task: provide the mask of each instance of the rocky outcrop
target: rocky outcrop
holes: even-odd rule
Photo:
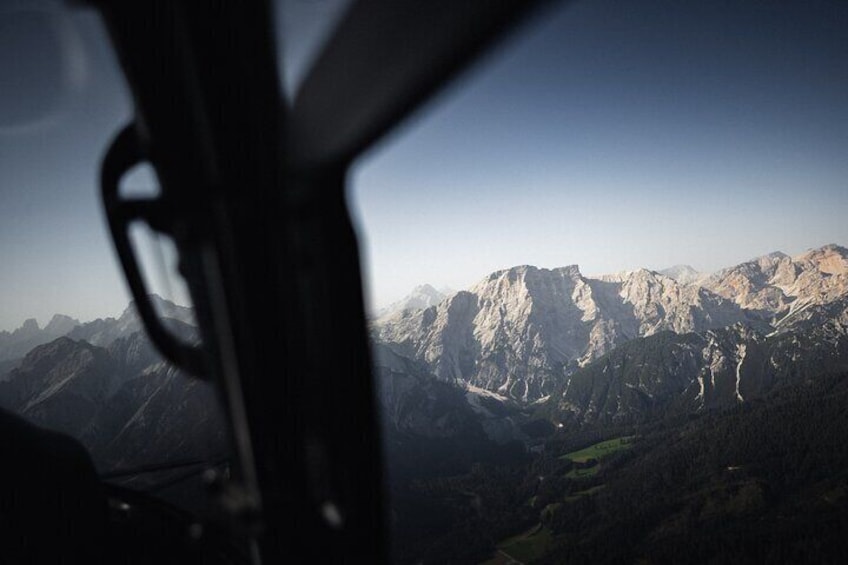
[[[748,310],[759,311],[770,317],[773,324],[780,325],[789,322],[792,316],[808,307],[825,304],[844,296],[848,290],[848,249],[835,245],[828,245],[794,257],[778,252],[769,254],[718,272],[702,282],[706,288]]]
[[[441,381],[433,377],[424,363],[403,357],[385,345],[374,344],[374,373],[380,407],[380,418],[389,437],[410,436],[437,439],[478,436],[482,439],[500,444],[515,440],[523,440],[528,438],[521,428],[528,420],[516,404],[508,399],[481,389]]]
[[[800,316],[768,335],[742,324],[701,333],[678,334],[667,332],[629,342],[575,373],[552,395],[549,404],[541,410],[552,420],[574,426],[634,423],[658,416],[696,412],[705,409],[726,407],[763,397],[778,387],[848,370],[848,296],[827,304],[810,307]]]

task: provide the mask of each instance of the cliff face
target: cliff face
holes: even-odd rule
[[[771,317],[774,324],[779,325],[788,317],[810,306],[826,304],[845,295],[848,288],[848,249],[835,245],[829,245],[792,257],[778,252],[767,255],[718,272],[703,281],[704,287],[746,309],[759,311]]]
[[[592,278],[583,276],[576,265],[550,270],[525,265],[493,273],[466,291],[458,292],[432,307],[404,310],[378,320],[374,326],[375,339],[392,347],[396,352],[426,364],[437,379],[479,387],[525,403],[541,400],[569,380],[569,375],[630,340],[668,331],[678,334],[700,333],[742,324],[765,335],[805,317],[807,310],[837,301],[848,292],[848,250],[833,244],[793,257],[776,252],[706,276],[684,266],[667,270],[668,275],[644,269]]]
[[[665,414],[684,414],[711,408],[728,407],[765,396],[776,388],[848,370],[848,296],[833,302],[805,309],[802,315],[767,335],[742,324],[701,333],[678,334],[667,332],[629,342],[572,375],[551,397],[543,412],[545,416],[559,422],[577,426],[601,424],[630,423]]]
[[[528,266],[520,266],[492,274],[467,291],[457,293],[437,306],[415,311],[406,311],[380,321],[376,329],[377,339],[392,345],[400,353],[427,363],[437,377],[446,381],[461,381],[525,402],[532,402],[544,397],[568,374],[630,339],[668,330],[680,333],[721,327],[748,319],[749,315],[736,305],[698,286],[681,284],[669,277],[645,270],[593,279],[584,277],[576,266],[549,270]]]

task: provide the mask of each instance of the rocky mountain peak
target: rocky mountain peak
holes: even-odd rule
[[[169,318],[178,320],[187,323],[193,323],[193,309],[189,307],[179,305],[156,294],[149,294],[148,297],[156,313],[162,318]],[[135,323],[137,320],[137,312],[136,303],[133,299],[118,319],[119,322],[126,324]]]
[[[34,318],[30,318],[25,320],[21,327],[15,332],[22,336],[35,334],[37,332],[41,329],[36,319]]]
[[[22,369],[39,363],[42,359],[54,357],[58,355],[63,355],[69,351],[80,347],[79,343],[86,343],[76,341],[66,337],[60,337],[53,341],[43,345],[36,347],[26,354],[21,363]]]
[[[425,284],[416,286],[413,290],[413,293],[418,294],[429,296],[437,296],[442,294],[431,285],[425,282]]]
[[[492,273],[465,292],[460,292],[435,307],[377,321],[376,339],[395,345],[402,354],[427,363],[432,373],[442,380],[459,381],[524,402],[531,402],[548,395],[554,383],[562,380],[567,373],[589,362],[627,340],[664,330],[697,331],[731,324],[745,317],[738,306],[698,287],[683,285],[665,275],[644,269],[595,279],[584,277],[576,265],[552,269],[523,265]]]
[[[785,253],[781,251],[773,251],[757,258],[755,260],[763,264],[772,264],[786,259],[790,259],[791,257]]]
[[[510,297],[514,301],[540,300],[545,302],[552,295],[570,294],[573,290],[574,286],[582,280],[579,268],[575,265],[553,269],[545,269],[527,265],[524,265],[494,272],[472,287],[470,291],[480,297],[481,301]]]
[[[103,318],[75,326],[67,335],[74,339],[81,339],[98,346],[105,347],[119,338],[129,336],[134,333],[142,330],[142,325],[136,309],[135,302],[132,301],[119,318]],[[194,313],[191,308],[179,305],[155,295],[150,295],[154,308],[159,316],[170,326],[175,320],[178,326],[187,325],[195,327]]]
[[[420,310],[435,306],[444,300],[450,294],[436,289],[431,284],[424,284],[415,287],[406,297],[386,307],[379,310],[376,315],[378,319],[389,317],[400,312]]]
[[[54,336],[61,336],[66,334],[79,324],[79,321],[66,315],[60,314],[55,314],[44,328],[45,331]]]
[[[700,280],[704,278],[704,275],[689,265],[681,264],[657,271],[663,275],[673,279],[682,284],[697,284]]]
[[[584,277],[576,265],[552,269],[523,265],[493,272],[472,287],[426,309],[381,320],[375,325],[375,337],[401,354],[424,364],[433,375],[444,381],[459,382],[526,403],[548,397],[557,383],[568,382],[571,374],[628,341],[667,332],[679,335],[695,333],[716,341],[707,331],[722,329],[750,344],[758,340],[743,333],[750,331],[768,333],[811,320],[807,309],[832,303],[848,295],[848,250],[831,244],[793,258],[781,252],[770,253],[705,277],[687,265],[660,271],[641,269],[596,277]],[[721,353],[729,366],[737,353]]]
[[[75,327],[77,321],[66,316],[57,315],[42,329],[35,319],[31,318],[26,320],[21,327],[12,332],[0,332],[0,361],[16,360],[21,358],[34,348],[65,334]]]
[[[706,288],[746,309],[760,311],[779,320],[811,305],[828,303],[844,295],[848,290],[848,250],[832,244],[792,257],[778,251],[717,272],[703,283]]]
[[[834,244],[829,244],[820,248],[807,251],[794,259],[797,263],[806,264],[816,269],[821,273],[829,275],[843,275],[848,274],[848,249]]]

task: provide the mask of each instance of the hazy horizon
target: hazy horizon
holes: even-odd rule
[[[349,201],[361,237],[366,287],[375,308],[392,303],[421,283],[463,289],[492,272],[524,263],[549,268],[577,264],[588,275],[688,264],[706,273],[778,250],[794,255],[831,243],[848,243],[848,3],[834,1],[790,2],[778,6],[759,2],[700,2],[600,0],[567,4],[543,14],[353,165]],[[85,81],[65,93],[61,112],[35,127],[0,130],[0,329],[13,330],[33,316],[43,325],[56,312],[84,321],[119,314],[130,300],[106,228],[97,189],[98,163],[110,139],[132,115],[131,101],[100,23],[90,11],[72,11],[86,63]],[[20,97],[37,100],[43,91],[0,90],[0,107],[12,108]],[[46,55],[41,43],[28,51],[35,68]],[[18,51],[0,51],[0,63],[18,57]],[[314,3],[316,12],[325,12],[329,3]]]
[[[774,253],[784,253],[793,258],[812,250],[819,249],[828,245],[836,245],[842,247],[847,247],[841,242],[833,241],[811,246],[792,252],[782,249],[774,249],[746,257],[737,261],[712,268],[699,268],[695,262],[684,262],[659,266],[647,265],[633,266],[626,268],[602,271],[591,271],[585,268],[580,263],[572,262],[555,265],[543,265],[525,262],[508,265],[485,272],[469,282],[458,285],[453,285],[436,281],[422,281],[410,287],[406,291],[395,297],[377,302],[370,306],[372,310],[383,308],[408,296],[416,287],[428,284],[436,289],[448,288],[453,291],[466,290],[482,280],[491,273],[519,266],[526,265],[549,270],[573,265],[577,265],[582,275],[588,278],[593,278],[641,269],[645,269],[656,272],[678,266],[689,266],[699,273],[709,275],[728,268]]]
[[[808,251],[821,248],[830,245],[846,246],[839,242],[829,242],[822,245],[818,245],[794,252],[776,249],[740,260],[731,264],[723,265],[710,270],[700,269],[690,263],[680,263],[658,267],[644,265],[632,268],[600,272],[589,272],[578,263],[567,263],[560,265],[539,265],[528,263],[519,263],[491,270],[465,284],[454,286],[425,280],[411,286],[401,295],[369,306],[372,311],[388,306],[406,297],[417,287],[429,285],[440,291],[447,289],[453,292],[461,290],[466,290],[484,279],[491,273],[516,267],[526,265],[549,270],[573,265],[577,265],[582,275],[588,278],[593,278],[643,268],[657,272],[676,266],[688,266],[693,268],[701,274],[711,274],[772,253],[780,252],[792,257],[796,257]],[[35,319],[41,329],[56,315],[66,315],[77,320],[81,323],[89,322],[99,318],[118,318],[129,305],[132,299],[128,297],[125,306],[118,311],[108,314],[85,319],[70,315],[62,311],[57,311],[42,318],[35,316],[28,316],[20,320],[19,324],[6,327],[0,327],[0,331],[13,331],[19,328],[29,319]],[[187,301],[169,298],[166,299],[180,306],[189,306]]]

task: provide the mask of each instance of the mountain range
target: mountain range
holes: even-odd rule
[[[378,380],[383,389],[397,561],[405,563],[477,562],[572,563],[670,562],[681,563],[843,562],[848,552],[844,539],[848,506],[844,442],[848,428],[844,407],[848,369],[848,249],[830,245],[793,256],[775,252],[714,273],[700,273],[687,266],[586,277],[576,266],[554,269],[521,266],[493,273],[475,285],[426,308],[400,310],[372,322]],[[526,447],[523,454],[510,449],[516,441]]]
[[[651,416],[692,413],[706,409],[727,408],[751,399],[762,398],[779,387],[811,381],[823,375],[839,374],[848,370],[848,296],[831,302],[806,308],[802,314],[767,334],[742,324],[704,332],[679,334],[664,332],[625,344],[572,375],[552,396],[542,413],[558,422],[582,425],[634,424]]]
[[[77,320],[61,314],[55,314],[45,327],[41,328],[35,319],[26,319],[21,327],[11,332],[7,331],[0,331],[0,363],[7,363],[18,360],[33,348],[65,335],[81,323]],[[2,365],[0,365],[0,373],[2,373]]]
[[[164,361],[143,332],[133,303],[120,316],[83,323],[58,315],[41,331],[32,319],[19,330],[9,333],[5,355],[18,354],[22,334],[36,344],[22,359],[10,360],[6,373],[0,380],[0,406],[22,416],[35,424],[72,435],[87,446],[99,470],[112,472],[155,463],[219,457],[227,450],[225,427],[212,384],[189,378]],[[191,310],[153,295],[155,307],[172,331],[183,341],[193,341],[196,336]],[[65,330],[64,334],[51,340],[58,326]]]
[[[682,556],[692,533],[674,512],[687,507],[693,524],[726,524],[725,534],[741,524],[758,535],[766,535],[789,515],[797,524],[809,519],[826,520],[804,491],[848,492],[826,469],[841,465],[837,448],[845,422],[831,391],[843,390],[848,367],[848,249],[831,244],[793,257],[776,252],[709,274],[684,266],[586,277],[576,265],[550,269],[525,265],[494,272],[466,290],[445,293],[425,284],[371,320],[372,355],[392,504],[392,524],[399,562],[443,562],[465,554],[484,559],[500,541],[536,524],[532,540],[556,533],[558,542],[547,547],[550,563],[583,546],[582,563],[608,546],[605,535],[624,514],[655,554],[670,545],[649,540],[673,540]],[[153,488],[163,475],[137,473],[164,463],[171,471],[182,462],[219,461],[228,453],[228,436],[214,386],[186,376],[163,360],[145,335],[132,303],[118,316],[84,323],[58,314],[42,329],[33,319],[14,332],[0,332],[0,406],[38,425],[72,434],[88,448],[99,470],[137,488]],[[634,437],[642,443],[587,470],[566,456],[602,440]],[[155,308],[182,341],[198,338],[192,310],[153,296]],[[795,431],[816,406],[828,406],[804,441],[787,454],[781,445],[760,445],[763,421],[776,441],[799,442]],[[769,507],[760,499],[772,490],[768,500],[781,500],[770,526],[750,526],[746,516],[761,516]],[[794,465],[798,479],[791,498],[780,498],[781,471]],[[645,491],[655,512],[646,523],[639,489],[659,475],[663,481]],[[818,482],[809,482],[811,460],[822,461]],[[710,486],[701,491],[674,487],[679,481]],[[732,459],[713,443],[735,445]],[[771,463],[755,467],[761,450]],[[589,534],[600,536],[589,545],[580,545]]]
[[[683,414],[736,405],[820,373],[848,369],[848,249],[830,245],[793,257],[777,252],[708,275],[680,266],[660,272],[645,269],[595,277],[584,276],[577,266],[548,269],[522,265],[490,274],[469,289],[446,295],[426,284],[371,323],[375,372],[384,426],[389,439],[475,437],[500,444],[515,440],[532,443],[532,423],[542,420],[568,429],[639,422],[658,414]],[[42,329],[31,319],[15,332],[0,332],[0,404],[39,424],[76,434],[92,451],[101,468],[129,467],[155,452],[159,458],[224,451],[223,423],[210,385],[186,378],[163,361],[145,337],[132,303],[120,316],[83,323],[58,314]],[[172,328],[188,341],[196,338],[192,310],[155,297],[156,308]],[[172,425],[190,431],[181,437],[168,437]]]
[[[733,341],[740,350],[748,347],[750,338],[761,340],[775,332],[803,333],[806,319],[842,315],[827,308],[848,294],[848,250],[833,244],[792,257],[776,252],[706,276],[680,266],[662,273],[644,269],[596,277],[585,277],[576,265],[551,270],[522,265],[493,273],[469,289],[455,293],[432,307],[402,310],[374,322],[371,334],[398,354],[424,363],[438,380],[487,390],[525,404],[545,401],[553,394],[564,394],[573,378],[621,345],[667,332],[680,336],[693,335],[707,343],[730,331],[750,337]],[[728,354],[726,364],[737,363],[742,353]],[[701,356],[711,356],[704,345]]]
[[[118,338],[128,336],[141,330],[142,325],[132,301],[118,318],[103,318],[84,323],[63,314],[55,314],[44,328],[40,328],[36,319],[27,319],[21,327],[11,332],[0,330],[0,364],[13,365],[35,347],[65,336],[75,340],[84,340],[93,345],[106,346]],[[158,315],[166,320],[175,320],[194,326],[193,312],[191,308],[175,304],[156,295],[151,295],[151,302]],[[0,381],[4,372],[0,369]]]

